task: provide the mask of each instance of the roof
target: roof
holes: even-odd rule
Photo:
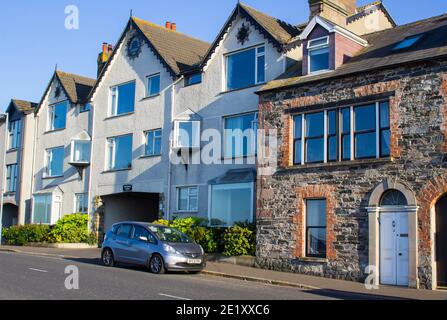
[[[295,26],[276,18],[263,13],[243,3],[238,3],[229,18],[209,49],[201,64],[202,68],[209,60],[230,27],[232,23],[238,16],[240,14],[245,18],[255,25],[256,29],[262,33],[279,51],[282,51],[284,46],[285,46],[293,39],[299,35],[304,25]]]
[[[250,168],[248,169],[236,169],[227,171],[226,173],[216,178],[209,181],[209,184],[212,185],[231,184],[236,183],[245,183],[252,182],[256,181],[256,172],[254,169]]]
[[[12,99],[11,102],[12,103],[14,104],[17,110],[24,113],[28,113],[33,112],[38,105],[37,103],[27,101],[23,100],[16,99]]]
[[[311,83],[316,81],[320,81],[354,74],[363,73],[379,69],[395,67],[404,64],[436,59],[447,56],[447,14],[442,15],[423,20],[393,28],[369,34],[362,36],[369,44],[336,70],[330,72],[314,75],[302,76],[300,68],[296,68],[295,66],[277,79],[268,83],[258,92],[263,92],[288,87],[294,87]],[[404,50],[395,51],[393,49],[396,45],[410,36],[423,35],[423,37],[413,46]]]
[[[35,111],[37,113],[40,107],[49,91],[51,87],[52,82],[56,79],[60,82],[61,86],[71,103],[76,104],[80,103],[84,103],[88,101],[88,97],[94,86],[97,81],[94,79],[78,75],[61,71],[60,70],[56,70],[53,75],[41,100]]]
[[[179,75],[189,70],[200,63],[204,57],[210,45],[209,43],[189,36],[179,32],[167,29],[166,28],[138,18],[132,17],[132,20],[138,27],[147,39],[176,75]]]

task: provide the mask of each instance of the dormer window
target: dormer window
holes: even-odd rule
[[[329,37],[328,36],[320,38],[309,40],[307,47],[308,51],[309,67],[309,73],[314,73],[319,72],[326,71],[330,69],[330,64],[329,59],[330,55],[329,42]]]
[[[266,78],[266,69],[265,46],[263,45],[258,47],[243,50],[233,53],[228,54],[226,57],[226,90],[228,91],[246,88],[260,84],[265,82]]]

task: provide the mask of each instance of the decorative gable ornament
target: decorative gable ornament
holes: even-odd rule
[[[59,98],[61,94],[61,87],[59,86],[57,86],[55,90],[54,96],[56,97],[54,98]]]
[[[247,27],[244,22],[241,27],[239,29],[236,37],[239,43],[242,45],[249,41],[249,36],[251,32],[250,28],[247,24]]]
[[[127,55],[131,60],[138,58],[142,50],[143,41],[141,37],[138,35],[133,35],[129,40],[127,44]]]

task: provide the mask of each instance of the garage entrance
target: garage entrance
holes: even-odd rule
[[[159,194],[149,193],[122,193],[120,194],[115,194],[102,197],[104,208],[104,231],[106,232],[110,230],[113,224],[124,221],[153,222],[159,218]]]

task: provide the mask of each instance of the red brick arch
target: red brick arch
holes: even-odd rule
[[[431,210],[436,203],[443,195],[447,193],[447,173],[430,180],[419,193],[417,197],[419,206],[418,217],[418,223],[419,249],[420,253],[427,256],[431,255],[432,244],[431,235]]]

